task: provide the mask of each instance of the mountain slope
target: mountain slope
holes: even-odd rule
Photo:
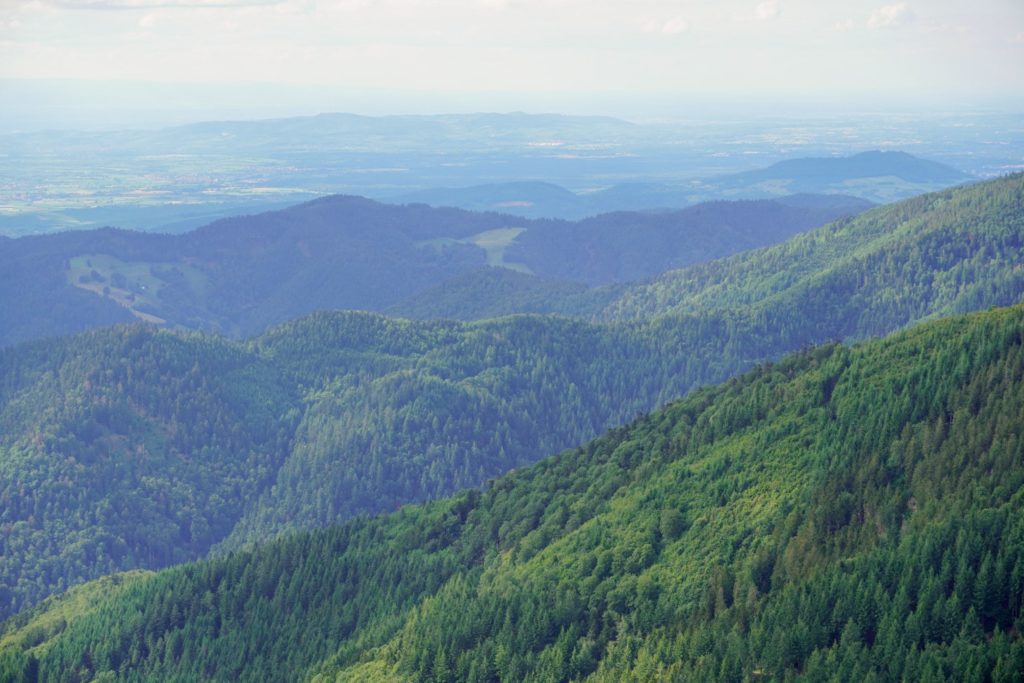
[[[726,309],[742,310],[754,318],[805,318],[813,330],[815,320],[845,321],[841,328],[828,331],[838,337],[884,334],[896,321],[975,310],[982,298],[990,305],[1014,304],[1024,291],[1024,271],[1019,268],[1024,244],[1024,175],[1018,174],[1001,179],[926,195],[844,219],[775,246],[668,273],[644,285],[629,288],[604,311],[609,318],[642,318]],[[814,334],[818,339],[825,331],[819,328]]]
[[[454,492],[583,441],[699,386],[718,381],[807,344],[886,333],[949,309],[951,300],[979,309],[1022,298],[1020,203],[1022,175],[877,210],[870,219],[829,227],[809,243],[825,243],[834,231],[840,253],[857,253],[858,229],[870,254],[840,280],[848,289],[819,274],[821,250],[791,247],[795,255],[807,253],[808,265],[792,264],[794,283],[772,268],[774,251],[761,252],[761,281],[743,279],[724,262],[722,284],[688,295],[705,304],[648,319],[603,324],[527,315],[470,324],[398,321],[366,313],[321,313],[281,326],[244,344],[198,335],[129,328],[99,331],[68,339],[28,344],[0,353],[0,495],[8,504],[0,506],[0,584],[5,614],[68,585],[115,570],[155,567],[203,555],[213,547],[225,551],[298,529],[321,526]],[[873,274],[886,258],[902,263],[909,282],[941,282],[955,274],[957,287],[891,289],[898,280]],[[729,293],[740,283],[750,303]],[[894,237],[879,249],[877,231]],[[957,208],[948,222],[939,205]],[[971,226],[972,240],[962,239],[962,226]]]
[[[321,526],[359,515],[390,511],[406,503],[449,494],[586,439],[656,403],[664,391],[679,392],[670,376],[677,354],[660,354],[655,341],[630,328],[615,329],[557,318],[517,317],[475,324],[409,323],[369,313],[317,314],[273,330],[248,343],[127,326],[18,347],[0,352],[0,528],[0,610],[5,616],[65,586],[117,570],[160,567],[205,555],[215,544],[228,549],[295,529]],[[716,375],[688,373],[683,382],[707,381]]]
[[[583,226],[583,234],[558,221],[533,221],[492,213],[477,213],[420,205],[392,206],[357,197],[332,196],[276,212],[221,220],[182,235],[159,235],[116,230],[80,231],[0,241],[0,309],[6,324],[0,331],[0,345],[137,319],[155,323],[243,336],[319,309],[381,310],[416,298],[447,280],[493,264],[558,274],[556,264],[568,254],[586,253],[581,266],[567,275],[600,282],[639,275],[652,276],[672,267],[773,242],[851,211],[849,203],[796,207],[765,203],[763,212],[720,204],[652,218],[625,214],[601,221],[599,230]],[[510,245],[530,236],[522,262],[511,256]],[[632,226],[641,231],[626,249],[620,232]],[[718,236],[711,230],[727,223],[731,229]]]
[[[600,287],[590,287],[581,283],[543,278],[505,268],[484,268],[448,279],[436,286],[387,308],[384,312],[394,316],[417,319],[479,320],[521,313],[553,314],[593,318],[614,301],[627,289],[628,285],[608,285]]]
[[[834,204],[820,207],[794,206],[778,201],[709,202],[677,211],[661,213],[611,213],[575,222],[553,223],[543,229],[528,230],[506,249],[506,259],[527,264],[533,273],[545,277],[596,284],[627,282],[650,277],[669,270],[722,257],[727,249],[731,253],[778,242],[799,232],[843,216],[858,213],[870,207],[866,202],[850,202],[849,198],[838,198]]]
[[[294,389],[258,358],[223,340],[153,333],[145,329],[117,328],[0,353],[0,527],[0,614],[36,602],[56,589],[114,571],[138,567],[159,567],[201,556],[233,529],[246,501],[266,487],[284,459],[296,419]]]
[[[776,335],[781,327],[791,327],[809,310],[814,320],[828,320],[829,330],[817,329],[807,340],[864,336],[887,333],[896,321],[975,310],[983,299],[990,305],[1013,304],[1024,291],[1024,274],[1019,268],[1024,216],[1024,175],[1017,175],[918,197],[867,211],[794,237],[775,245],[671,271],[645,282],[579,290],[539,278],[471,274],[455,278],[391,309],[412,318],[422,313],[470,319],[479,314],[517,311],[569,313],[607,320],[640,320],[666,315],[705,314],[710,311],[733,311],[766,327],[769,314],[780,324],[764,332]],[[473,297],[477,285],[489,293],[484,307]],[[554,265],[563,272],[579,271],[578,261]],[[784,201],[814,205],[816,198],[795,196]],[[564,235],[587,222],[561,228]],[[743,206],[744,202],[729,203],[730,211]],[[886,313],[869,313],[876,306]],[[885,314],[889,319],[870,319]]]
[[[1014,679],[1024,662],[1020,632],[1024,591],[1024,306],[931,323],[891,338],[848,348],[832,345],[810,350],[694,395],[586,445],[504,477],[485,490],[267,545],[260,549],[132,580],[132,589],[97,599],[52,629],[26,629],[46,618],[47,606],[5,625],[1,671],[33,671],[43,681],[104,676],[111,680],[231,679],[366,680],[734,680],[757,676],[781,681],[801,674],[817,679]]]
[[[419,248],[416,242],[442,235],[459,238],[507,225],[504,217],[422,207],[389,207],[356,197],[330,197],[276,212],[222,220],[183,235],[158,235],[115,230],[81,231],[9,240],[0,249],[0,271],[5,281],[0,297],[9,325],[0,334],[0,344],[36,337],[70,333],[91,325],[137,319],[229,333],[256,332],[271,324],[323,307],[380,308],[455,274],[484,265],[484,254],[478,247],[454,243],[437,250]]]

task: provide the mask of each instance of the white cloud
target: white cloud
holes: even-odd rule
[[[161,8],[217,8],[278,5],[283,0],[52,0],[52,4],[64,9],[83,10],[141,10]]]
[[[337,84],[348,87],[449,89],[626,90],[810,92],[885,89],[900,92],[932,88],[1023,92],[1024,74],[1006,54],[1024,45],[1019,0],[988,0],[993,6],[981,13],[979,0],[857,0],[848,4],[811,0],[724,0],[714,3],[691,0],[383,0],[0,0],[0,77],[236,82],[249,80]],[[850,81],[837,84],[833,75],[843,69]],[[962,37],[951,28],[962,26],[972,31]],[[913,31],[881,29],[911,24]]]
[[[911,12],[906,2],[900,2],[890,5],[885,5],[873,11],[867,22],[867,28],[872,29],[877,29],[897,27],[911,18]]]
[[[779,0],[764,0],[755,7],[755,14],[758,19],[762,21],[772,19],[779,15],[780,11],[780,5]]]
[[[667,20],[647,18],[640,22],[640,27],[643,32],[648,33],[658,33],[666,35],[677,35],[686,32],[690,27],[688,22],[681,16],[678,15]]]
[[[676,35],[684,32],[689,29],[689,24],[681,16],[676,16],[666,22],[661,28],[661,32],[668,35]]]

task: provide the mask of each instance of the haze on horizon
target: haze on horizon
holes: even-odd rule
[[[629,4],[608,0],[14,0],[0,4],[0,96],[30,124],[45,109],[40,126],[92,112],[100,119],[117,109],[150,114],[175,109],[184,121],[227,112],[246,117],[345,110],[373,114],[526,109],[655,118],[673,116],[681,102],[781,105],[796,101],[824,106],[869,108],[884,103],[954,108],[994,102],[1020,102],[1024,88],[1024,4],[1016,0],[852,0],[838,4],[808,0],[729,0],[725,2],[641,0]]]

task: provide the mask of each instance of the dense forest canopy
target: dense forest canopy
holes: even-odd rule
[[[220,558],[82,587],[7,622],[0,638],[0,670],[10,680],[72,681],[265,680],[368,681],[731,680],[1017,680],[1024,667],[1024,513],[1024,306],[927,323],[893,337],[846,347],[834,343],[806,350],[685,398],[587,444],[447,499],[292,537]]]
[[[61,589],[114,571],[159,567],[245,546],[290,532],[396,509],[405,504],[451,494],[584,441],[705,384],[719,382],[766,359],[830,339],[865,338],[959,309],[976,309],[1019,301],[1024,285],[1020,268],[1022,175],[881,208],[776,247],[677,274],[634,300],[654,317],[597,323],[556,317],[522,315],[472,323],[406,321],[367,313],[319,313],[272,329],[246,342],[145,327],[119,327],[0,350],[0,614],[9,615]],[[669,307],[660,306],[671,287],[680,292]],[[771,266],[783,263],[793,270],[788,278]],[[823,257],[835,240],[836,264]]]
[[[868,211],[795,236],[776,245],[674,270],[640,283],[584,289],[566,282],[539,281],[523,275],[476,273],[452,279],[390,309],[404,316],[466,319],[518,312],[573,314],[604,320],[637,320],[729,310],[761,323],[767,334],[800,325],[802,315],[808,319],[808,340],[821,339],[822,329],[814,329],[815,320],[846,320],[845,330],[829,333],[838,338],[881,334],[920,315],[938,316],[970,311],[986,305],[1014,304],[1024,292],[1024,274],[1019,267],[1024,229],[1024,176],[1017,174],[996,180],[919,197]],[[475,294],[482,291],[488,294],[483,304]]]
[[[450,279],[484,268],[507,266],[538,274],[539,280],[574,278],[586,283],[607,282],[654,276],[666,270],[777,242],[838,217],[863,211],[870,204],[827,195],[812,203],[777,200],[711,203],[673,212],[650,214],[622,213],[581,223],[550,220],[528,220],[497,213],[477,213],[420,204],[393,206],[354,196],[329,196],[278,211],[224,219],[178,236],[108,229],[59,233],[0,241],[0,345],[70,333],[94,327],[141,319],[155,324],[217,332],[237,337],[258,334],[267,327],[322,309],[382,310],[413,299]],[[559,267],[568,242],[572,252],[590,255],[570,271]]]

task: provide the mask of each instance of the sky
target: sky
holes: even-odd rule
[[[954,103],[996,98],[1024,98],[1024,0],[154,0],[0,0],[0,79],[22,85],[29,79],[121,83],[140,93],[139,84],[177,84],[255,93],[245,87],[284,87],[315,109],[317,92],[388,92],[399,102],[403,96],[426,101],[443,95],[472,108],[514,93],[556,103],[578,97],[613,99],[690,97],[741,101],[760,98],[918,99]]]

